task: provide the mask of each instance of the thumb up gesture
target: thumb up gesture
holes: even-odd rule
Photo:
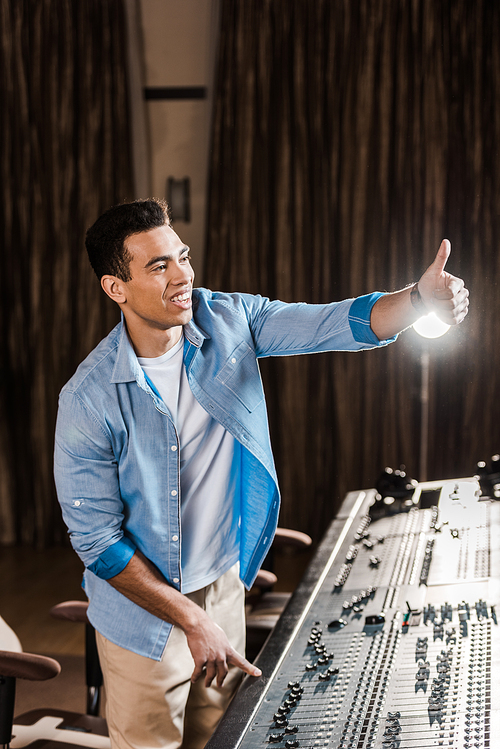
[[[461,323],[467,314],[469,301],[468,302],[469,292],[465,287],[462,279],[456,277],[444,270],[451,251],[451,245],[448,239],[444,239],[441,244],[433,262],[418,281],[418,290],[426,309],[430,312],[434,311],[443,322],[452,325]]]

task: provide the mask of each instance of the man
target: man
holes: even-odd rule
[[[344,349],[363,349],[386,344],[427,310],[436,310],[448,324],[460,323],[468,312],[468,293],[461,281],[443,270],[451,248],[445,239],[433,263],[415,286],[390,294],[377,293],[328,305],[286,304],[247,294],[227,294],[194,288],[189,251],[170,226],[166,203],[152,199],[115,206],[100,217],[87,233],[86,244],[90,260],[105,292],[122,310],[122,321],[90,354],[61,392],[56,435],[55,472],[58,495],[74,547],[85,564],[84,587],[90,601],[88,616],[96,628],[107,696],[107,716],[113,747],[182,747],[193,749],[204,746],[227,705],[242,672],[258,677],[261,673],[244,658],[244,584],[249,588],[272,541],[278,516],[279,496],[268,431],[266,409],[257,363],[259,357]]]

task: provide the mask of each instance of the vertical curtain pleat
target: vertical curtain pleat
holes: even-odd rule
[[[88,263],[84,245],[85,230],[106,207],[132,197],[126,75],[126,36],[123,0],[0,0],[0,111],[1,184],[0,215],[1,246],[0,259],[0,542],[22,542],[43,545],[60,541],[65,535],[53,487],[52,470],[53,437],[59,390],[85,356],[117,321],[117,311],[101,291]]]
[[[472,295],[471,312],[464,324],[429,346],[431,359],[429,479],[473,474],[476,461],[500,449],[496,412],[496,329],[499,303],[497,294],[500,174],[500,5],[482,0],[313,0],[223,0],[217,89],[214,115],[205,281],[211,288],[259,293],[289,301],[325,302],[379,290],[394,290],[416,280],[432,260],[443,236],[453,243],[449,271],[465,278]],[[345,491],[373,485],[384,466],[406,464],[409,473],[419,479],[421,339],[410,330],[393,346],[360,354],[336,353],[261,363],[268,397],[272,437],[283,496],[282,523],[320,536]]]

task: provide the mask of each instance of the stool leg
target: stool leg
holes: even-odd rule
[[[12,729],[14,710],[16,678],[12,677],[8,677],[0,676],[0,746],[4,749],[8,749],[12,735]]]
[[[95,630],[91,624],[86,624],[85,640],[86,654],[86,671],[87,693],[87,715],[99,716],[101,690],[103,683],[103,677],[100,665],[96,642]]]

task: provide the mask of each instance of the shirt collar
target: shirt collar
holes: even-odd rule
[[[139,363],[128,334],[124,317],[122,314],[117,353],[116,359],[111,378],[111,383],[120,383],[136,381],[142,387],[146,386],[144,372]],[[199,328],[193,320],[192,320],[184,326],[184,335],[189,342],[199,349],[205,340],[211,337]]]

